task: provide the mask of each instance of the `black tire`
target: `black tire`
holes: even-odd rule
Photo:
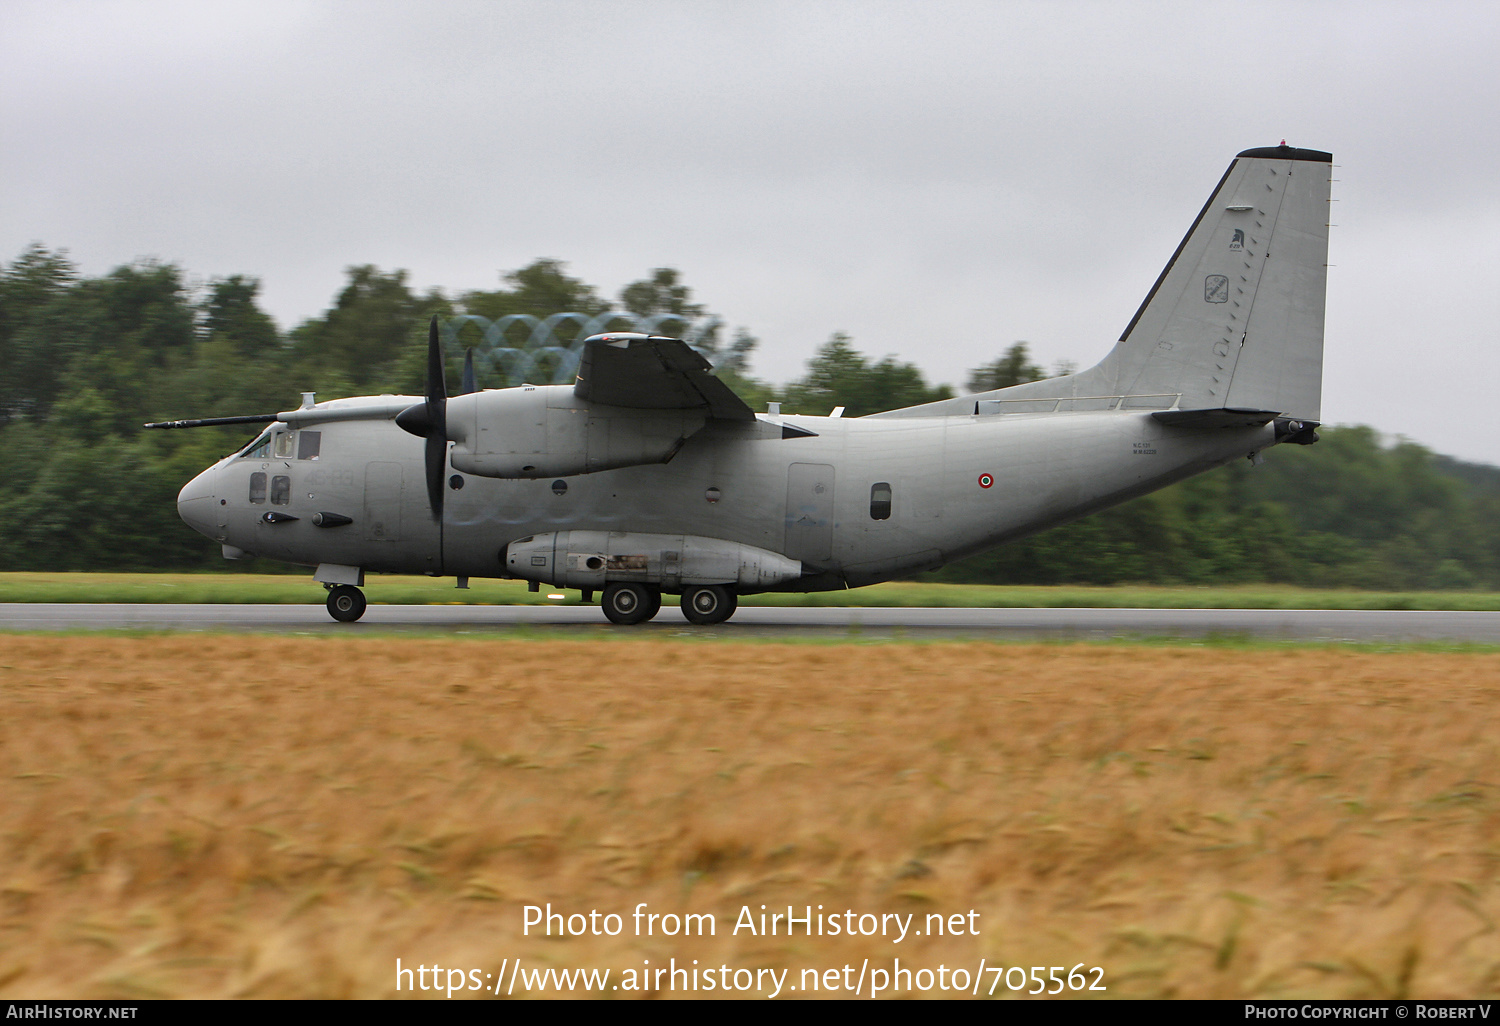
[[[620,625],[634,625],[651,619],[660,608],[660,594],[642,584],[612,582],[606,584],[602,592],[601,606],[607,618],[613,623]]]
[[[681,606],[684,616],[693,624],[708,625],[722,623],[731,617],[737,608],[737,595],[724,585],[694,586],[684,590],[681,599]]]
[[[340,585],[330,589],[327,601],[327,610],[334,619],[341,622],[353,622],[359,620],[366,610],[367,604],[366,598],[358,587],[346,585]]]

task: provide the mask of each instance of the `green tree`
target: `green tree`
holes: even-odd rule
[[[83,280],[60,301],[48,307],[51,349],[57,366],[57,401],[61,402],[71,391],[90,390],[103,398],[110,429],[123,433],[139,429],[138,413],[164,392],[175,368],[190,357],[198,335],[195,313],[177,267],[149,261],[117,268],[102,278]]]
[[[652,317],[670,314],[688,320],[701,316],[704,312],[703,305],[691,302],[691,289],[680,282],[680,273],[675,268],[654,268],[648,278],[628,284],[620,292],[620,302],[626,311],[639,318]]]
[[[986,392],[1042,379],[1045,375],[1042,369],[1031,361],[1028,350],[1028,342],[1019,341],[1011,345],[1001,357],[970,372],[966,386],[971,393]]]
[[[197,307],[202,329],[190,352],[177,361],[144,411],[149,419],[157,420],[273,412],[296,405],[298,375],[292,367],[292,353],[283,343],[273,321],[256,303],[259,284],[255,279],[235,276],[211,283],[207,297]],[[214,432],[219,450],[232,445],[241,432],[219,429]]]
[[[929,387],[916,365],[900,363],[889,355],[874,365],[853,347],[847,334],[835,333],[808,364],[808,375],[788,386],[783,396],[783,412],[823,415],[836,406],[845,406],[847,416],[855,417],[950,398],[953,392],[946,386]]]
[[[759,346],[759,340],[749,333],[748,329],[742,327],[736,329],[732,342],[716,363],[716,367],[720,372],[729,371],[741,376],[749,374],[750,354]]]
[[[776,389],[771,385],[750,375],[750,354],[758,347],[759,341],[746,328],[736,328],[733,340],[726,349],[709,355],[715,366],[715,374],[755,411],[764,410],[768,402],[777,400]]]
[[[78,282],[78,273],[63,251],[52,252],[35,242],[7,267],[0,271],[0,425],[15,417],[44,415],[56,393],[59,364],[55,333],[62,328],[61,304]]]
[[[556,313],[575,312],[595,316],[609,310],[610,304],[599,296],[595,288],[565,273],[566,264],[560,260],[542,258],[516,271],[503,275],[502,280],[508,287],[492,291],[473,291],[464,293],[457,303],[462,312],[496,320],[509,315],[527,314],[542,319]]]
[[[408,384],[412,347],[425,344],[428,317],[452,313],[452,307],[437,290],[419,298],[407,285],[407,270],[385,273],[370,264],[347,268],[348,281],[332,308],[321,317],[304,322],[291,332],[292,366],[301,390],[313,390],[329,395],[364,394],[393,391],[397,383]]]
[[[274,322],[255,302],[260,286],[258,279],[236,275],[211,282],[208,298],[201,304],[208,336],[222,338],[238,353],[245,356],[260,357],[273,354],[281,340]]]
[[[654,268],[649,277],[624,286],[620,294],[620,302],[626,312],[639,319],[655,318],[654,333],[677,336],[690,334],[688,328],[696,328],[689,341],[703,352],[716,366],[722,363],[724,354],[720,350],[719,323],[716,318],[706,318],[705,306],[691,301],[691,289],[680,281],[680,272],[674,268]],[[743,357],[755,346],[755,340],[742,330],[736,341],[743,342],[748,339],[748,347],[740,351]]]
[[[111,422],[123,430],[145,397],[158,391],[171,366],[192,348],[196,335],[194,312],[187,303],[180,272],[174,266],[148,262],[117,268],[101,279],[81,279],[63,256],[33,245],[0,278],[0,417],[42,420],[69,387],[90,387],[107,401]]]

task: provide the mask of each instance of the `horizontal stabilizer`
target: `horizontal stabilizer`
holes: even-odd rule
[[[594,403],[636,409],[703,409],[713,419],[754,420],[754,412],[724,383],[712,374],[712,365],[682,340],[634,333],[614,333],[587,338],[574,390],[579,398]]]

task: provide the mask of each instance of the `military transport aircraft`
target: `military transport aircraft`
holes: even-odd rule
[[[742,593],[843,589],[908,575],[1113,505],[1279,443],[1312,444],[1320,410],[1331,154],[1283,145],[1245,150],[1235,158],[1112,351],[1095,367],[1070,375],[859,418],[755,413],[713,374],[708,362],[681,340],[627,332],[588,338],[575,384],[475,390],[470,363],[459,394],[448,398],[436,320],[429,341],[426,395],[339,398],[268,416],[168,422],[147,427],[266,422],[263,434],[188,482],[179,495],[180,517],[235,558],[248,553],[315,567],[334,619],[351,622],[363,615],[366,571],[470,577],[507,577],[600,595],[605,617],[620,625],[650,620],[666,595],[678,595],[688,621],[713,625],[731,616]]]

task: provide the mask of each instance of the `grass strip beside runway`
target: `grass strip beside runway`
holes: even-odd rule
[[[1060,608],[1224,608],[1453,610],[1500,611],[1500,592],[1387,592],[1308,589],[1275,585],[1216,587],[1077,586],[1023,587],[894,582],[849,591],[745,596],[743,605],[806,606]],[[302,604],[322,602],[324,590],[307,575],[242,574],[9,573],[0,573],[0,602],[193,603],[249,603]],[[528,592],[525,582],[474,579],[469,590],[457,590],[453,579],[369,574],[365,591],[371,604],[579,604],[578,590]],[[561,600],[547,598],[548,593],[565,595]]]

